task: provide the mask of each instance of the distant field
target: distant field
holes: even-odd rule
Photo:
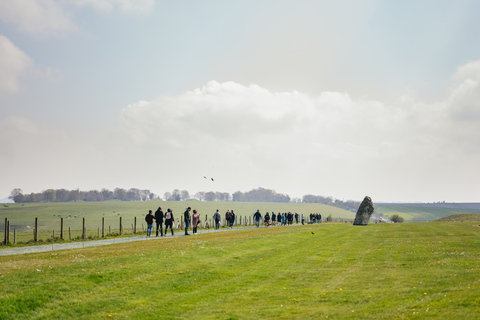
[[[469,223],[372,224],[360,227],[342,223],[264,228],[205,234],[187,237],[160,239],[99,247],[14,256],[0,257],[0,319],[270,319],[480,319],[480,254],[480,228]]]
[[[434,220],[433,222],[480,222],[480,214],[457,214],[453,215]]]
[[[438,203],[404,204],[385,204],[375,204],[375,213],[382,213],[386,216],[397,214],[402,217],[407,221],[430,221],[455,214],[470,213],[480,213],[480,203]]]
[[[134,217],[137,217],[137,229],[141,229],[142,225],[146,226],[144,219],[149,210],[155,211],[160,205],[164,211],[169,207],[173,210],[175,219],[179,220],[188,205],[197,210],[201,216],[201,220],[205,221],[205,214],[210,219],[217,208],[223,216],[228,209],[233,209],[238,218],[251,216],[258,208],[263,215],[267,212],[297,212],[301,214],[320,213],[325,218],[330,214],[336,218],[354,220],[355,213],[338,208],[321,204],[285,203],[277,203],[227,202],[202,202],[198,201],[176,202],[168,202],[156,200],[144,202],[132,202],[116,201],[94,202],[41,203],[25,204],[7,204],[9,207],[0,206],[0,241],[3,240],[5,218],[9,219],[11,233],[15,228],[19,236],[25,238],[33,238],[34,221],[37,216],[39,223],[39,231],[43,233],[41,238],[49,238],[54,229],[58,235],[60,228],[60,217],[64,217],[64,229],[81,230],[84,217],[86,221],[87,233],[96,235],[104,217],[106,229],[119,230],[119,218],[122,217],[124,228],[129,230],[134,222]]]

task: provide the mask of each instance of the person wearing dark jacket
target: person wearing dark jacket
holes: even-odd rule
[[[172,210],[169,208],[165,214],[164,219],[165,217],[165,238],[169,225],[170,227],[172,236],[174,236],[173,227],[174,218]]]
[[[185,231],[185,235],[191,235],[188,233],[188,229],[190,225],[191,218],[190,213],[191,207],[188,207],[184,213]]]
[[[149,213],[146,215],[145,220],[147,224],[147,236],[151,236],[151,232],[153,227],[153,221],[155,218],[152,212],[152,210],[149,210]]]
[[[156,229],[156,234],[157,238],[159,234],[159,228],[160,230],[162,238],[163,236],[163,222],[164,214],[160,206],[155,213]]]
[[[256,227],[259,227],[260,220],[262,217],[261,213],[260,213],[258,209],[253,215],[255,221]]]

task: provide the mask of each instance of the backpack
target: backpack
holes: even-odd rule
[[[228,220],[231,220],[232,216],[231,212],[227,212],[226,217]]]
[[[171,219],[171,212],[167,211],[165,215],[165,219]]]

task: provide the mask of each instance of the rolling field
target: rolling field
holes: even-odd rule
[[[160,239],[99,247],[4,257],[0,257],[0,319],[153,319],[327,319],[478,319],[480,315],[480,228],[471,223],[374,224],[362,227],[349,224],[329,223],[312,225],[263,228],[204,234],[187,237]]]
[[[455,214],[472,213],[480,213],[480,203],[423,203],[401,204],[386,204],[383,203],[379,204],[375,204],[375,214],[382,213],[387,216],[397,214],[405,219],[405,221],[430,221]]]
[[[246,202],[202,202],[198,201],[178,202],[168,202],[157,200],[143,202],[132,202],[116,201],[94,202],[41,203],[25,204],[8,204],[8,207],[0,206],[0,241],[3,241],[5,217],[9,219],[11,232],[16,228],[17,236],[17,242],[26,241],[33,238],[34,221],[37,216],[39,223],[39,238],[43,240],[50,238],[54,229],[59,236],[60,228],[60,218],[64,217],[64,230],[79,230],[71,236],[80,236],[84,217],[86,221],[87,235],[98,235],[98,228],[101,227],[102,218],[105,218],[105,227],[107,231],[110,227],[114,233],[119,231],[119,218],[122,217],[125,232],[130,232],[135,217],[137,217],[137,230],[142,230],[142,223],[146,227],[144,219],[149,210],[155,211],[160,205],[164,211],[169,207],[173,210],[175,219],[179,220],[186,208],[190,206],[200,213],[202,222],[206,221],[204,216],[208,214],[208,219],[212,218],[214,212],[219,209],[223,220],[225,212],[229,209],[236,211],[237,219],[241,216],[243,221],[244,217],[251,216],[258,208],[263,215],[267,212],[286,212],[291,211],[308,215],[313,212],[321,213],[325,219],[330,213],[333,217],[354,220],[355,213],[335,207],[319,204],[287,203],[268,203],[262,202],[258,203]]]

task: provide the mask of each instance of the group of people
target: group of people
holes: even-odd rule
[[[154,220],[156,223],[156,235],[158,238],[160,230],[160,236],[165,237],[169,226],[170,227],[172,236],[174,236],[173,227],[174,221],[173,213],[170,208],[164,213],[161,207],[158,208],[154,215],[151,209],[145,218],[147,225],[147,236],[151,236]],[[288,212],[275,214],[273,210],[271,217],[268,211],[263,218],[266,227],[274,225],[276,221],[278,226],[292,225],[294,218],[297,225],[299,222],[300,217],[302,225],[305,223],[305,217],[302,212],[301,216],[297,213]],[[193,234],[197,234],[197,229],[201,222],[199,213],[194,208],[192,216],[190,213],[192,207],[188,207],[184,213],[185,235],[191,235],[187,232],[191,224],[193,229]],[[227,210],[225,217],[227,228],[233,228],[236,216],[233,210]],[[215,229],[218,230],[220,226],[221,219],[221,215],[218,208],[212,217],[215,223]],[[310,219],[311,223],[321,223],[321,214],[315,213],[310,213]],[[259,227],[262,216],[258,209],[253,215],[256,227]],[[163,223],[165,223],[165,235],[163,231]]]
[[[300,223],[299,222],[299,218],[301,218],[302,226],[305,221],[305,217],[302,212],[301,216],[297,213],[287,212],[289,213],[280,213],[276,214],[273,210],[271,216],[269,212],[265,213],[264,220],[265,228],[271,225],[275,225],[276,222],[278,226],[292,225],[295,218],[296,224]],[[258,209],[253,215],[255,221],[256,227],[259,227],[260,221],[262,216]]]
[[[147,236],[150,237],[152,232],[154,220],[156,223],[156,235],[158,238],[160,230],[160,236],[162,237],[166,236],[168,228],[170,227],[171,233],[174,237],[173,226],[175,221],[172,210],[170,208],[164,213],[161,207],[158,208],[154,215],[151,209],[147,215],[146,214],[145,220],[147,224]],[[190,216],[191,207],[188,207],[184,213],[185,229],[185,235],[191,235],[187,232],[191,222],[193,229],[193,234],[196,234],[198,225],[200,225],[200,216],[197,211],[198,210],[193,210],[193,214]],[[165,234],[163,231],[163,223],[165,223]]]

